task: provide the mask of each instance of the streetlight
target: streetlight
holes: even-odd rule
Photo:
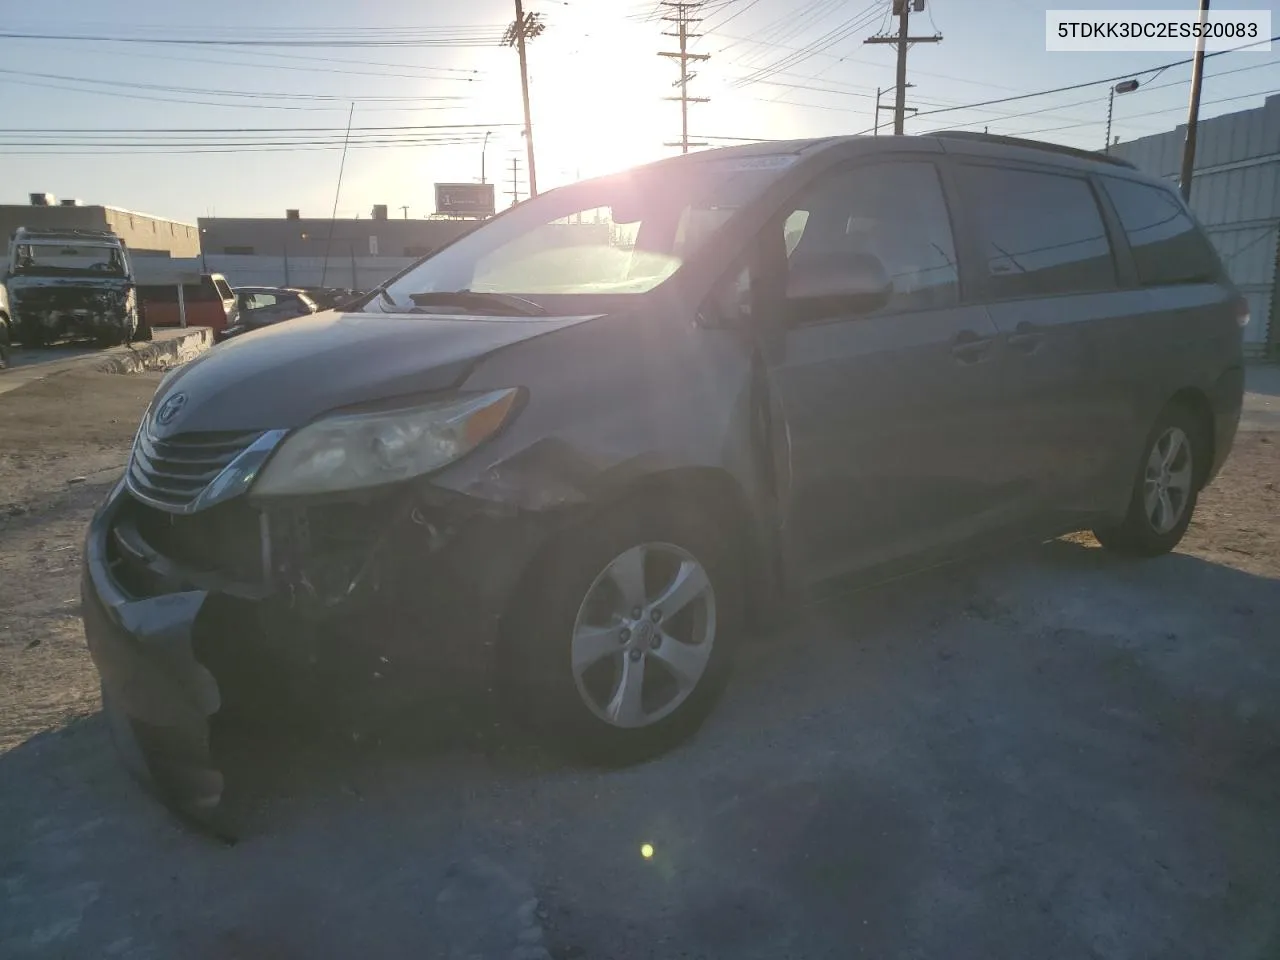
[[[1131,79],[1115,84],[1109,91],[1109,100],[1104,149],[1104,153],[1109,153],[1111,144],[1112,119],[1114,99],[1116,94],[1124,94],[1132,92],[1139,88],[1139,80]]]
[[[896,107],[881,106],[880,102],[883,90],[877,87],[876,96],[874,133],[877,137],[879,133],[880,117],[881,112],[885,110],[894,111]],[[918,108],[904,108],[904,112],[914,113],[918,112]],[[907,83],[904,88],[909,89],[916,87],[911,83]]]
[[[491,131],[486,131],[484,137],[482,145],[481,172],[481,182],[482,184],[486,183],[485,164],[485,158],[487,147],[487,142],[491,134]]]

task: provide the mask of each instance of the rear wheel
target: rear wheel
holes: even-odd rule
[[[722,692],[730,664],[731,645],[740,627],[741,593],[733,555],[717,529],[694,510],[656,500],[603,520],[566,537],[540,564],[541,571],[507,619],[506,641],[513,668],[512,682],[528,720],[579,755],[597,762],[626,763],[650,757],[678,743],[697,729]]]
[[[1172,551],[1183,537],[1191,519],[1207,464],[1208,442],[1201,421],[1183,405],[1173,404],[1164,410],[1148,436],[1126,516],[1119,525],[1094,530],[1094,534],[1104,547],[1127,555],[1154,556]]]

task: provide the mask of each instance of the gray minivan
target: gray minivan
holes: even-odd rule
[[[992,542],[1092,529],[1106,548],[1147,557],[1172,550],[1185,531],[1200,491],[1228,456],[1241,406],[1244,302],[1174,188],[1111,158],[1035,142],[946,132],[923,137],[836,138],[710,150],[551,191],[494,218],[347,307],[240,336],[166,377],[144,416],[125,475],[95,515],[87,537],[83,583],[85,630],[121,751],[181,810],[202,817],[217,807],[224,783],[209,753],[208,719],[221,709],[229,678],[274,664],[298,672],[334,657],[348,683],[375,676],[427,698],[433,678],[514,707],[533,725],[596,759],[619,761],[654,754],[694,729],[723,689],[736,639],[771,604],[806,582],[885,565],[932,564]]]

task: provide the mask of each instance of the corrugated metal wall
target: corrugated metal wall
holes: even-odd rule
[[[1276,302],[1277,256],[1280,246],[1280,95],[1270,96],[1262,107],[1209,119],[1200,123],[1191,207],[1208,231],[1231,275],[1250,302],[1252,322],[1245,332],[1246,343],[1255,353],[1280,346],[1280,322]],[[1185,134],[1185,124],[1172,131],[1113,146],[1112,153],[1130,161],[1145,172],[1171,179],[1178,177]]]

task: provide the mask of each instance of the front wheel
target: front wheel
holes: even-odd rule
[[[1125,518],[1117,526],[1095,529],[1094,534],[1103,546],[1116,552],[1136,556],[1155,556],[1172,551],[1181,540],[1190,522],[1197,500],[1200,483],[1207,465],[1208,443],[1200,420],[1186,407],[1174,404],[1164,410],[1148,436]]]
[[[720,532],[697,511],[660,501],[644,503],[570,534],[539,565],[539,572],[508,619],[505,640],[514,670],[511,679],[529,721],[587,760],[617,764],[641,760],[670,748],[696,730],[722,692],[730,664],[731,645],[741,625],[741,593],[734,557]]]

